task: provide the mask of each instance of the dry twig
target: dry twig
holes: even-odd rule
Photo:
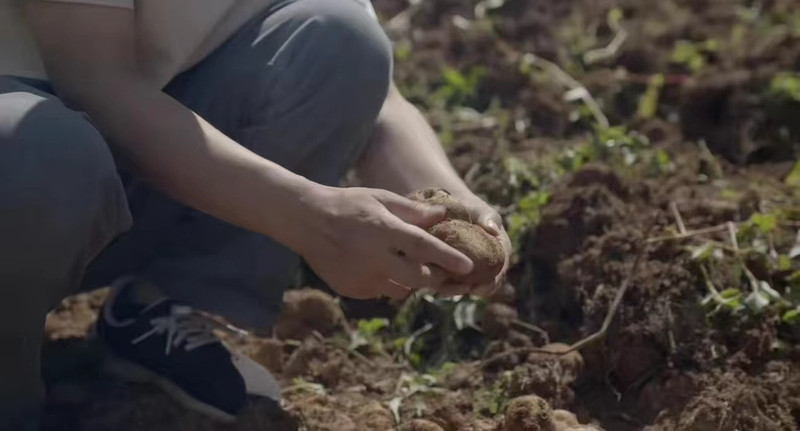
[[[622,283],[605,317],[603,324],[599,330],[587,337],[571,345],[568,349],[558,352],[535,347],[528,347],[512,349],[497,354],[480,362],[480,368],[484,368],[497,361],[514,355],[521,354],[539,353],[557,356],[562,356],[572,352],[586,347],[604,338],[629,287],[632,279],[636,274],[646,252],[647,251],[643,250],[637,254],[627,278]]]

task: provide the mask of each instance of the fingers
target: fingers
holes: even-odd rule
[[[431,205],[414,201],[390,192],[378,192],[376,197],[389,211],[402,220],[407,223],[424,228],[428,228],[445,219],[446,207],[439,205]]]
[[[387,280],[386,282],[380,283],[376,286],[376,290],[379,296],[383,296],[388,297],[394,299],[404,299],[408,297],[414,290],[391,280]]]
[[[415,290],[426,288],[436,289],[445,280],[446,275],[440,271],[433,269],[427,265],[423,265],[395,255],[393,265],[390,271],[390,280],[395,282],[403,286],[411,288]]]
[[[409,225],[398,221],[393,228],[393,242],[399,250],[403,252],[410,261],[415,262],[435,265],[447,271],[457,275],[467,275],[473,270],[473,263],[467,256],[416,226]]]
[[[497,219],[500,218],[494,212],[490,212],[482,215],[478,219],[478,224],[484,228],[488,233],[494,236],[499,236],[501,232],[501,228]]]

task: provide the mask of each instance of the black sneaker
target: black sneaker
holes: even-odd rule
[[[166,392],[187,407],[226,422],[233,422],[237,413],[245,406],[247,397],[245,382],[235,363],[240,359],[232,355],[212,332],[213,326],[208,319],[195,313],[191,308],[170,299],[164,299],[146,306],[136,304],[128,299],[130,288],[118,287],[113,289],[97,320],[96,335],[109,349],[111,354],[108,363],[108,370],[126,380],[154,382]]]

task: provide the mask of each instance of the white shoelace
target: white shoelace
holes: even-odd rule
[[[195,313],[190,307],[177,305],[173,305],[169,315],[151,319],[150,322],[153,328],[131,341],[135,345],[154,335],[166,335],[165,355],[169,355],[173,347],[178,348],[182,345],[187,352],[206,345],[221,342],[212,332],[216,325],[208,319]]]

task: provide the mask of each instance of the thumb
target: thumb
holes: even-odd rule
[[[445,219],[446,209],[443,205],[432,205],[411,200],[404,197],[388,192],[378,196],[378,200],[393,214],[405,222],[414,225],[424,228],[428,228]]]
[[[492,214],[485,214],[479,218],[478,223],[481,226],[489,233],[494,236],[498,236],[500,233],[500,228],[495,218]]]

